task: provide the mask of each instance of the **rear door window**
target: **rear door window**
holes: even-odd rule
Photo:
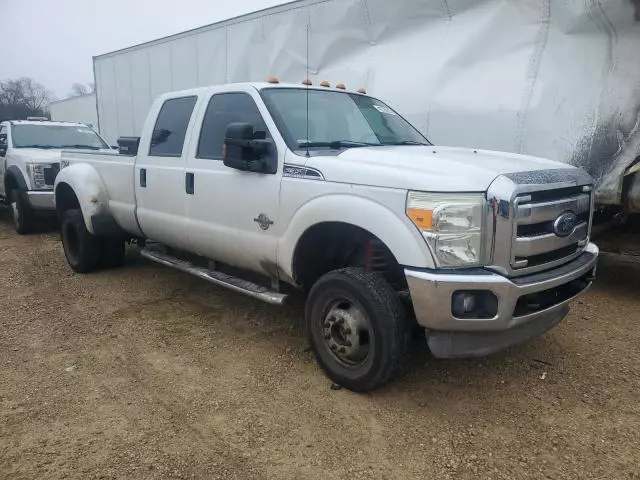
[[[197,98],[195,96],[167,99],[162,106],[157,118],[155,126],[153,131],[149,153],[150,156],[181,157],[185,138],[188,126]]]

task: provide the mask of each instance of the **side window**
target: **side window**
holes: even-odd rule
[[[193,96],[166,100],[162,106],[157,118],[152,135],[149,156],[158,156],[181,157],[187,129],[197,98]]]
[[[249,123],[253,125],[256,132],[265,132],[266,138],[270,138],[269,132],[253,98],[245,93],[225,93],[213,95],[209,102],[204,117],[197,150],[197,158],[222,160],[223,156],[222,151],[224,138],[227,126],[231,123]]]

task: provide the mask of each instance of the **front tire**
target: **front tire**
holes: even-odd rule
[[[83,216],[79,209],[73,209],[65,212],[62,220],[61,229],[61,236],[65,255],[70,266],[76,273],[88,273],[95,270],[98,266],[100,258],[100,243],[98,238],[90,233],[86,228]]]
[[[10,203],[14,227],[15,231],[20,235],[24,235],[30,233],[34,230],[34,214],[25,192],[18,189],[13,189],[10,194]]]
[[[363,392],[382,386],[404,373],[410,357],[410,332],[405,309],[396,292],[379,274],[358,268],[348,268],[328,273],[319,279],[311,290],[307,301],[305,318],[306,334],[321,367],[332,381],[353,391]]]

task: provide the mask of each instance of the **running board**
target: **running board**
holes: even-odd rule
[[[155,250],[145,248],[140,250],[142,256],[148,259],[161,264],[190,274],[205,280],[209,282],[274,305],[283,305],[287,299],[288,295],[279,293],[262,286],[256,284],[218,271],[206,269],[192,264],[188,262]]]

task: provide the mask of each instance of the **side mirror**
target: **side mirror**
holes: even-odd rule
[[[138,152],[140,137],[121,137],[117,139],[119,153],[122,155],[136,156]]]
[[[254,127],[248,123],[232,123],[227,126],[223,147],[223,162],[225,166],[244,171],[248,171],[260,173],[265,173],[266,162],[265,157],[269,153],[271,146],[271,141],[266,140],[266,132],[254,132]]]
[[[1,136],[0,134],[0,156],[5,156],[8,148],[7,141],[7,136],[6,134],[2,134]]]

